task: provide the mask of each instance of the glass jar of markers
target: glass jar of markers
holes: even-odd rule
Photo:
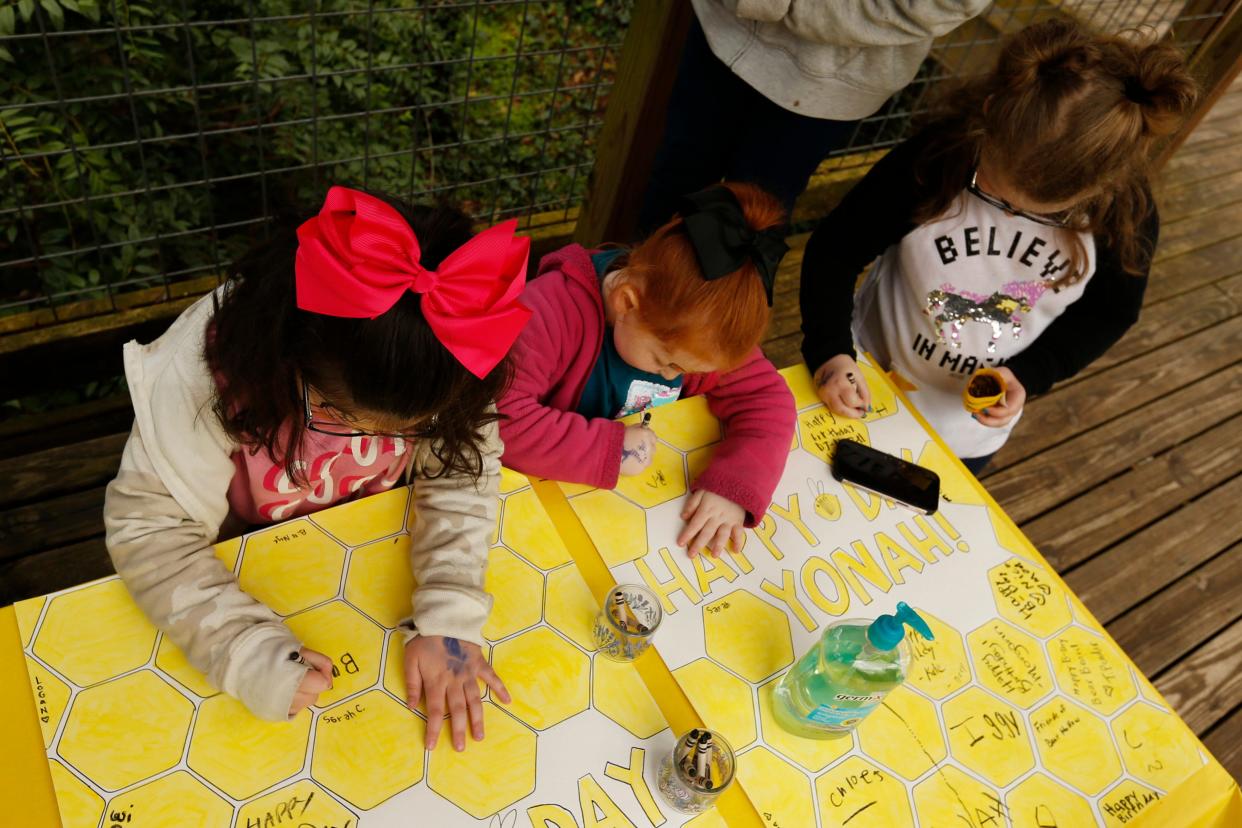
[[[593,636],[600,653],[606,657],[618,661],[632,661],[644,652],[650,645],[662,618],[662,609],[656,596],[643,586],[632,584],[622,584],[614,588],[608,595],[594,623]]]
[[[705,729],[693,729],[676,741],[671,753],[665,756],[658,770],[657,779],[658,789],[670,806],[681,813],[697,814],[713,806],[718,796],[729,787],[734,777],[735,756],[730,745],[719,733]]]

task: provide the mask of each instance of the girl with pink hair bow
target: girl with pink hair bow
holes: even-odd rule
[[[408,704],[427,704],[426,746],[434,748],[447,710],[455,748],[464,750],[468,725],[476,740],[484,738],[479,679],[507,704],[510,696],[479,650],[492,599],[483,589],[489,543],[497,512],[501,446],[494,403],[510,378],[508,351],[531,314],[518,300],[525,283],[530,240],[516,236],[513,221],[474,234],[468,217],[454,210],[401,204],[342,187],[332,187],[319,214],[284,230],[234,264],[229,282],[187,309],[157,341],[126,345],[124,362],[136,419],[117,476],[108,487],[104,513],[110,557],[138,605],[215,687],[238,698],[258,717],[274,720],[293,718],[332,685],[333,661],[303,645],[267,601],[282,609],[278,584],[254,584],[247,595],[210,546],[256,525],[276,523],[414,480],[411,570],[417,585],[411,594],[404,658]]]

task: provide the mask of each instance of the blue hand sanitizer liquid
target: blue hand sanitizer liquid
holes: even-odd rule
[[[836,622],[825,629],[818,643],[800,658],[781,679],[775,691],[774,710],[778,723],[792,734],[811,738],[825,738],[850,732],[893,690],[905,680],[911,659],[909,646],[905,641],[905,624],[930,640],[933,636],[925,621],[903,601],[894,615],[884,615],[874,621],[851,619]]]

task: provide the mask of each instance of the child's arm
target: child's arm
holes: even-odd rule
[[[1096,269],[1079,299],[1068,306],[1029,347],[1006,363],[1030,395],[1043,394],[1056,383],[1075,375],[1114,345],[1138,319],[1148,279],[1147,270],[1138,275],[1125,272],[1115,250],[1104,246],[1098,236]],[[1159,216],[1152,201],[1151,213],[1140,227],[1143,238],[1149,241],[1148,249],[1154,252],[1159,234]]]
[[[108,549],[115,567],[139,607],[186,656],[191,665],[205,673],[210,684],[241,700],[252,713],[266,720],[286,721],[297,688],[307,673],[307,667],[289,658],[301,648],[297,639],[273,611],[244,593],[211,548],[217,530],[192,519],[165,487],[143,443],[136,423],[124,450],[118,475],[107,487],[104,515]],[[203,459],[198,485],[225,493],[234,468],[227,457]]]
[[[725,435],[708,467],[691,485],[692,491],[707,490],[739,505],[746,511],[745,526],[752,527],[761,521],[785,467],[795,426],[796,415],[793,396],[784,380],[757,347],[742,366],[718,377],[715,385],[705,391],[710,409],[722,422]]]
[[[800,299],[803,338],[802,353],[812,375],[829,359],[839,354],[855,357],[851,328],[856,278],[867,265],[916,227],[913,217],[920,197],[915,180],[915,162],[930,142],[924,134],[906,141],[889,151],[846,195],[838,206],[814,228],[806,246],[801,270]]]
[[[547,325],[548,315],[537,311],[515,344],[512,354],[515,375],[509,388],[497,404],[504,417],[500,425],[500,434],[504,441],[504,461],[506,466],[526,474],[611,489],[616,486],[621,467],[625,428],[622,423],[604,418],[588,418],[576,412],[559,410],[543,404],[561,377],[557,376],[560,350],[567,347],[584,348],[581,331],[569,327],[565,319],[558,325]]]
[[[480,477],[440,473],[442,466],[428,445],[420,446],[414,462],[419,476],[414,484],[415,516],[412,529],[411,568],[417,585],[412,597],[414,627],[419,635],[407,641],[404,655],[407,701],[412,708],[425,698],[428,719],[424,742],[428,750],[436,747],[445,712],[449,713],[454,748],[463,751],[468,717],[476,741],[484,738],[483,715],[477,681],[481,678],[501,701],[509,702],[508,691],[482,655],[482,630],[492,606],[492,597],[483,589],[491,539],[498,513],[501,444],[495,422],[485,427],[486,442],[480,447],[482,466]]]

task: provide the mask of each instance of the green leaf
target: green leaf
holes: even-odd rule
[[[24,23],[25,22],[29,22],[33,14],[35,6],[34,0],[19,0],[18,4],[18,11]]]
[[[41,4],[56,30],[60,31],[64,29],[64,11],[60,4],[57,0],[42,0]]]
[[[15,11],[13,5],[7,5],[0,8],[0,34],[8,35],[15,33],[16,23]]]

